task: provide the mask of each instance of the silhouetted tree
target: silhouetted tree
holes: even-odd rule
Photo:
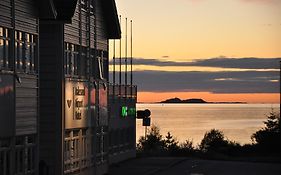
[[[280,114],[277,113],[272,110],[267,117],[267,119],[265,122],[264,121],[265,127],[259,130],[252,135],[251,138],[253,142],[257,147],[258,151],[265,153],[280,153]]]
[[[213,129],[208,132],[206,132],[199,146],[199,149],[204,152],[213,151],[219,152],[221,149],[222,148],[227,146],[228,145],[228,141],[224,138],[224,136],[223,132],[215,129]]]
[[[163,139],[162,140],[162,136],[160,133],[160,129],[156,126],[154,125],[153,124],[148,132],[146,139],[145,138],[144,136],[140,137],[139,142],[137,146],[138,150],[147,153],[159,153],[164,151],[165,147],[165,143]]]
[[[195,149],[193,145],[193,141],[191,140],[186,140],[186,141],[182,143],[179,145],[181,149],[183,149],[193,151]]]
[[[179,149],[178,143],[180,142],[176,141],[176,139],[172,136],[170,132],[169,131],[165,137],[164,144],[165,142],[165,147],[168,151],[173,152]]]

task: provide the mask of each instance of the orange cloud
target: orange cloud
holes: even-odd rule
[[[182,99],[197,98],[201,98],[209,102],[238,102],[257,103],[280,103],[280,97],[279,93],[262,93],[256,94],[258,93],[228,94],[215,94],[208,92],[139,92],[138,95],[138,102],[158,102],[171,98],[177,97]]]
[[[247,2],[251,2],[264,3],[277,3],[280,1],[278,0],[243,0],[241,1]]]

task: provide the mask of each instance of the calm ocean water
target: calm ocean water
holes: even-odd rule
[[[152,119],[151,123],[159,126],[161,134],[164,135],[169,131],[181,142],[182,142],[188,139],[192,141],[197,145],[202,139],[206,131],[208,131],[214,128],[217,129],[222,130],[227,138],[231,140],[236,141],[242,144],[251,143],[251,135],[257,130],[264,127],[263,121],[267,119],[266,115],[272,110],[280,112],[279,104],[137,104],[137,110],[150,109],[152,113],[151,117]],[[137,142],[139,137],[144,135],[144,128],[142,125],[142,120],[137,120],[137,135],[136,133]]]

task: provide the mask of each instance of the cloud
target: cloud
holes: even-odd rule
[[[278,0],[240,0],[246,2],[251,2],[264,3],[275,3],[280,1]]]
[[[279,93],[279,82],[275,80],[279,80],[279,71],[265,71],[261,72],[253,71],[231,72],[198,72],[194,71],[190,72],[178,72],[156,71],[134,71],[134,84],[138,84],[138,91],[163,92],[200,92],[225,93]]]
[[[133,64],[136,65],[143,65],[162,66],[160,67],[167,66],[197,66],[206,67],[227,68],[248,69],[279,69],[279,63],[281,60],[281,58],[253,58],[255,57],[247,58],[233,58],[219,57],[221,58],[200,59],[195,60],[191,61],[178,62],[174,61],[167,61],[158,59],[148,58],[133,58]]]

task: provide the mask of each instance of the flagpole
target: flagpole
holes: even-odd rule
[[[115,76],[116,72],[115,67],[116,66],[115,57],[115,38],[113,41],[113,86],[112,84],[113,90],[113,96],[114,98],[113,98],[115,102],[115,79],[116,74]]]
[[[132,69],[133,61],[133,22],[131,19],[130,23],[131,21],[131,60],[130,58],[131,72],[130,80],[131,90],[131,98],[133,94],[132,89],[133,91],[133,69],[132,71],[133,67]]]
[[[115,71],[116,73],[115,66],[116,65],[115,58],[115,40],[113,40],[113,86],[115,86]]]
[[[128,52],[127,48],[128,44],[127,39],[127,18],[125,18],[126,23],[125,28],[126,26],[125,33],[125,94],[127,97],[127,64],[128,66],[127,59],[128,61],[127,54],[127,50]]]
[[[119,67],[120,65],[119,70],[119,94],[121,97],[121,92],[122,78],[122,72],[121,74],[122,70],[122,59],[121,61],[122,57],[122,31],[121,29],[120,45],[120,49],[119,47],[120,51],[120,55],[119,64],[120,64]],[[121,14],[120,17],[120,28],[122,29],[122,19]]]

